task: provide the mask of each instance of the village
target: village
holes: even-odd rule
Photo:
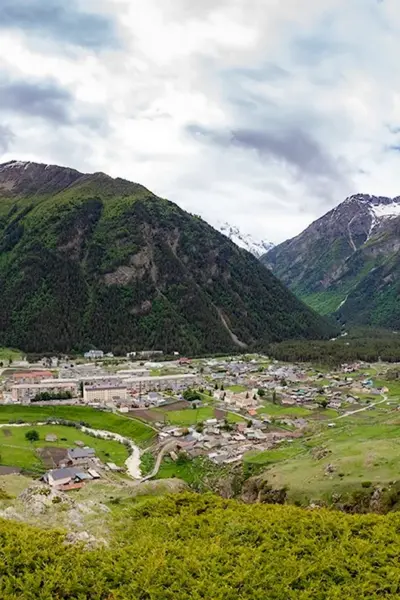
[[[384,398],[385,388],[374,383],[370,365],[358,363],[342,365],[340,369],[329,372],[302,365],[283,364],[261,355],[190,360],[179,355],[170,360],[160,360],[161,354],[131,353],[124,359],[107,356],[100,351],[90,351],[81,360],[45,359],[36,364],[17,363],[2,369],[1,376],[0,402],[6,406],[57,407],[68,406],[89,407],[102,413],[105,424],[108,413],[117,414],[148,424],[154,435],[152,450],[154,455],[174,461],[183,453],[190,458],[202,456],[218,465],[239,463],[250,452],[264,452],[280,445],[286,445],[303,436],[314,426],[322,423],[327,427],[335,427],[337,420],[349,414],[369,409]],[[76,489],[107,471],[127,471],[111,461],[101,462],[92,448],[78,443],[78,448],[58,450],[57,461],[44,476],[44,482],[64,490]],[[161,460],[147,477],[156,477]],[[142,477],[138,467],[136,477]]]

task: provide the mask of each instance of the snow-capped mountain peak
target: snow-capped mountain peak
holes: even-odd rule
[[[263,240],[257,240],[250,234],[242,233],[238,227],[225,222],[226,223],[218,223],[216,228],[238,246],[252,253],[255,257],[259,258],[271,249],[274,245],[273,243]]]

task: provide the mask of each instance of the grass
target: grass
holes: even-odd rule
[[[47,425],[38,427],[36,429],[40,436],[39,441],[31,443],[25,437],[26,432],[32,429],[32,426],[22,427],[10,427],[11,435],[4,435],[4,428],[0,429],[0,464],[4,466],[15,466],[27,471],[42,471],[44,468],[43,464],[36,452],[38,448],[49,447],[69,448],[75,446],[75,441],[79,440],[96,450],[96,455],[104,462],[115,462],[119,467],[123,465],[128,456],[128,452],[124,445],[112,440],[106,440],[98,439],[83,433],[72,427]],[[58,438],[58,442],[46,442],[45,438],[47,434],[55,434]]]
[[[143,446],[147,445],[155,435],[155,431],[144,423],[135,419],[126,417],[109,412],[99,411],[88,407],[72,406],[23,406],[19,405],[15,406],[5,405],[7,406],[0,406],[0,423],[8,423],[12,420],[23,420],[24,422],[31,423],[45,420],[52,417],[78,422],[85,422],[95,429],[105,430],[128,437],[140,445]]]
[[[189,408],[176,411],[164,411],[161,409],[154,409],[158,412],[164,416],[160,418],[162,421],[165,415],[166,422],[167,420],[171,425],[184,426],[189,426],[209,419],[214,418],[214,409],[211,407],[202,407],[197,409]],[[228,420],[233,423],[245,421],[241,416],[234,413],[227,413]]]
[[[293,416],[298,417],[309,417],[312,415],[312,411],[299,406],[285,406],[278,404],[274,404],[269,402],[265,402],[263,406],[256,410],[258,414],[267,414],[275,417],[276,416],[282,417],[286,416],[289,417]]]
[[[17,361],[22,360],[22,354],[19,350],[8,348],[0,347],[0,362],[8,362],[11,358],[11,361]]]
[[[268,451],[248,453],[244,458],[247,463],[266,465],[266,478],[275,487],[288,486],[289,500],[301,502],[305,504],[320,500],[329,500],[333,493],[340,494],[360,488],[362,481],[371,481],[373,485],[386,485],[391,481],[398,480],[400,457],[400,416],[397,410],[388,409],[383,411],[374,410],[361,413],[337,422],[337,427],[331,429],[318,423],[315,433],[308,438],[303,438],[292,443]],[[326,455],[317,459],[313,449],[323,449]],[[326,469],[329,463],[334,466],[334,473],[327,475]]]
[[[245,386],[241,385],[232,385],[226,388],[226,389],[233,392],[234,393],[241,393],[246,391],[247,389]]]

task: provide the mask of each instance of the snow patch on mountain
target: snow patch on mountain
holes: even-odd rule
[[[230,239],[234,243],[238,246],[252,253],[255,257],[259,258],[264,254],[274,247],[274,244],[268,241],[255,239],[252,235],[241,232],[239,228],[228,223],[218,223],[216,227],[219,231]]]

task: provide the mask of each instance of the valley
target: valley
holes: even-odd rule
[[[137,363],[121,358],[99,358],[92,362],[53,359],[58,365],[52,368],[53,380],[40,384],[40,365],[4,367],[1,374],[0,436],[0,468],[14,470],[31,481],[64,464],[67,450],[77,444],[92,448],[97,461],[94,465],[105,486],[113,472],[103,466],[112,463],[119,469],[118,475],[122,494],[127,485],[138,492],[145,479],[155,485],[159,482],[176,480],[196,491],[211,491],[224,496],[253,502],[267,485],[271,497],[279,492],[285,503],[307,506],[312,504],[341,507],[360,494],[372,496],[379,489],[390,489],[397,482],[397,464],[400,454],[397,438],[400,434],[400,387],[397,380],[397,363],[354,361],[331,367],[314,363],[286,363],[261,354],[198,359],[179,359],[147,363],[138,370]],[[51,392],[48,400],[37,402],[25,395],[22,403],[11,400],[15,390],[35,390],[42,385]],[[76,396],[70,400],[50,400],[64,380],[72,382],[72,373],[76,382]],[[86,389],[109,390],[107,399],[86,399]],[[132,450],[138,454],[137,471],[125,467]],[[39,433],[38,441],[30,442],[25,439],[26,432],[33,429]],[[145,368],[155,371],[153,376],[142,377]],[[26,382],[36,378],[37,383],[14,383],[23,377]],[[84,487],[90,488],[98,482],[89,481]],[[55,462],[45,462],[48,454]]]

